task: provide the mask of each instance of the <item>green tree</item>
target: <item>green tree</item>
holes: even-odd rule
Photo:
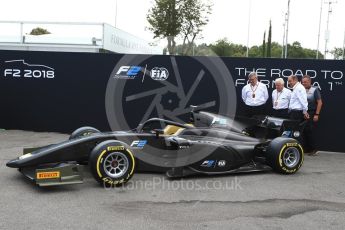
[[[272,30],[271,21],[270,19],[269,26],[269,30],[267,44],[267,48],[266,57],[271,57],[271,52],[272,46],[271,48],[272,39],[271,41],[272,37]]]
[[[212,44],[209,46],[216,55],[221,56],[243,57],[247,56],[246,55],[246,46],[241,45],[232,43],[225,38],[219,40],[214,44]]]
[[[266,55],[266,30],[264,33],[262,47],[262,57],[265,57]]]
[[[195,47],[194,40],[201,37],[201,33],[203,28],[209,21],[208,17],[211,13],[211,4],[207,4],[200,0],[183,0],[182,3],[182,8],[181,12],[182,16],[182,24],[181,35],[183,39],[183,47],[182,54],[190,54],[192,49]]]
[[[206,44],[194,45],[194,49],[186,54],[187,55],[210,56],[242,57],[246,57],[246,46],[241,45],[230,42],[227,38],[223,38],[211,44]],[[289,54],[288,58],[315,59],[316,55],[316,50],[309,49],[303,48],[299,42],[296,41],[288,45],[289,49]],[[256,58],[261,58],[264,50],[268,50],[263,48],[263,44],[259,46],[254,46],[250,47],[249,52],[249,57]],[[276,42],[271,42],[271,58],[281,58],[282,45]],[[177,46],[178,53],[184,49],[182,44]],[[343,56],[339,56],[341,52],[337,48],[338,58]],[[319,57],[323,59],[323,56],[319,51]]]
[[[37,35],[52,34],[47,30],[46,29],[39,27],[35,27],[37,28],[32,29],[30,33],[30,35]]]
[[[211,44],[210,47],[215,54],[219,56],[230,56],[231,52],[230,51],[230,42],[225,38],[218,40],[215,44]]]
[[[195,52],[195,55],[200,56],[214,56],[216,55],[210,47],[210,45],[208,45],[205,43],[198,45]]]
[[[182,6],[182,0],[155,0],[153,7],[149,11],[147,16],[147,20],[150,25],[149,28],[154,34],[154,38],[166,38],[168,43],[167,47],[170,54],[174,54],[177,52],[175,51],[176,43],[175,38],[180,34],[182,26],[182,12],[181,14]]]
[[[300,42],[296,41],[295,41],[291,44],[293,45],[288,44],[288,57],[291,58],[305,58],[306,56],[306,55]]]
[[[335,48],[330,52],[333,56],[333,57],[335,60],[339,60],[344,59],[344,55],[343,57],[345,50],[342,48],[333,47]]]
[[[252,57],[256,57],[254,58],[262,57],[262,45],[260,46],[252,46],[249,50],[249,55],[247,56]]]
[[[316,55],[316,50],[309,49],[305,48],[302,47],[300,42],[296,41],[295,40],[292,44],[288,44],[288,58],[296,58],[311,59],[315,59]],[[319,58],[323,58],[323,56],[320,52],[319,54]]]
[[[154,34],[154,38],[166,38],[168,43],[168,49],[170,54],[176,54],[176,39],[179,35],[183,40],[182,50],[179,50],[179,53],[186,54],[190,53],[195,45],[194,42],[201,34],[203,28],[208,22],[208,16],[211,12],[211,5],[203,2],[203,0],[154,0],[154,5],[149,11],[147,18],[149,24],[149,28]]]

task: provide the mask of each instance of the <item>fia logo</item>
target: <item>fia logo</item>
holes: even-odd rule
[[[219,160],[218,163],[218,167],[225,167],[226,165],[226,161],[224,160]]]
[[[169,75],[169,73],[167,69],[163,67],[155,67],[152,69],[150,74],[152,79],[155,80],[160,81],[164,81],[168,79]]]

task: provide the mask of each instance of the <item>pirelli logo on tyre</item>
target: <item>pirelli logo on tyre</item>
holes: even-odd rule
[[[289,147],[296,147],[300,145],[297,143],[286,143],[286,146]]]
[[[39,179],[55,179],[60,178],[60,172],[58,171],[53,171],[51,172],[37,172],[36,174],[36,178]]]
[[[107,146],[107,151],[121,151],[125,150],[125,147],[123,146],[109,146],[108,148]]]

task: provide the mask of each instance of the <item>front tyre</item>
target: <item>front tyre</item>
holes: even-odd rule
[[[267,162],[270,167],[275,171],[279,173],[286,174],[292,174],[297,172],[302,165],[304,160],[304,152],[302,147],[299,142],[294,139],[290,138],[279,137],[272,140],[269,145],[267,149]]]
[[[88,136],[94,133],[99,133],[101,132],[97,129],[92,127],[84,126],[86,127],[82,127],[77,129],[70,135],[69,140],[76,139],[82,137]]]
[[[129,149],[124,143],[117,141],[112,140],[108,140],[100,143],[93,149],[90,155],[89,160],[90,171],[94,177],[99,183],[105,187],[120,186],[124,184],[133,176],[135,167],[135,160],[133,155]]]

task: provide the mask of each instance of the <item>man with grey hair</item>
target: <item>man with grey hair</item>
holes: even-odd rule
[[[275,85],[276,89],[272,92],[273,116],[283,118],[287,118],[289,117],[288,112],[289,104],[291,96],[291,91],[288,89],[284,87],[284,81],[282,78],[278,78],[276,79],[275,80]]]
[[[242,98],[245,105],[246,106],[245,111],[246,116],[251,117],[255,115],[264,115],[265,113],[265,104],[268,98],[268,91],[266,85],[258,81],[257,75],[255,72],[251,72],[248,76],[248,81],[249,83],[245,86],[243,87],[242,92]]]

